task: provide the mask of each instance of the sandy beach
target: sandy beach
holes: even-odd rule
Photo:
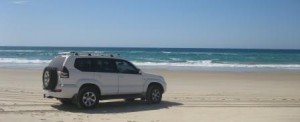
[[[163,101],[161,104],[151,105],[140,101],[130,102],[125,102],[121,100],[100,101],[98,108],[91,110],[84,110],[78,109],[74,106],[63,106],[57,100],[43,98],[42,83],[41,79],[42,75],[42,70],[14,69],[0,69],[0,122],[14,122],[25,121],[36,122],[40,121],[45,122],[76,122],[99,121],[132,122],[180,122],[184,121],[193,122],[285,122],[300,122],[300,72],[215,72],[193,71],[148,70],[146,72],[163,75],[168,83],[168,87],[167,91],[163,96]]]

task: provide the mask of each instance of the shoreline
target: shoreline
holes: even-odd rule
[[[218,73],[222,73],[226,72],[231,73],[268,73],[295,73],[300,72],[300,70],[298,69],[290,70],[292,69],[275,69],[257,68],[230,68],[232,69],[224,68],[192,68],[188,69],[187,67],[181,68],[166,68],[150,67],[152,68],[146,67],[147,68],[143,67],[137,66],[139,68],[143,71],[161,71],[180,72],[205,72]],[[40,66],[36,67],[0,67],[0,70],[37,70],[41,70],[41,71],[45,68],[43,67]]]

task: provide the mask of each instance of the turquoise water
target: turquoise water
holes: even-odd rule
[[[50,60],[61,52],[73,51],[80,52],[92,52],[96,53],[119,54],[123,58],[130,60],[136,65],[143,68],[155,68],[176,69],[211,70],[259,70],[263,69],[272,70],[281,70],[300,71],[300,50],[281,50],[259,49],[214,49],[192,48],[122,48],[76,47],[0,47],[0,67],[13,68],[42,68],[50,62]]]

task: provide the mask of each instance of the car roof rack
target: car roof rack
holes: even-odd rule
[[[118,57],[121,55],[119,54],[115,55],[113,54],[101,53],[87,52],[76,52],[70,51],[72,52],[61,52],[57,54],[61,55],[65,55],[80,56],[94,56],[109,57]]]

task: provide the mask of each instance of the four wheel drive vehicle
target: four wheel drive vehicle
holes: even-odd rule
[[[124,99],[127,101],[131,101],[137,98],[141,98],[141,100],[145,100],[150,103],[158,103],[162,100],[162,95],[166,90],[166,83],[163,77],[155,75],[144,73],[131,63],[123,59],[117,58],[112,56],[98,55],[94,55],[88,54],[86,55],[73,52],[68,53],[64,53],[58,56],[56,56],[44,70],[43,75],[43,81],[44,97],[51,98],[55,98],[59,100],[64,104],[71,103],[76,103],[81,108],[92,108],[96,107],[100,100],[107,99]]]

